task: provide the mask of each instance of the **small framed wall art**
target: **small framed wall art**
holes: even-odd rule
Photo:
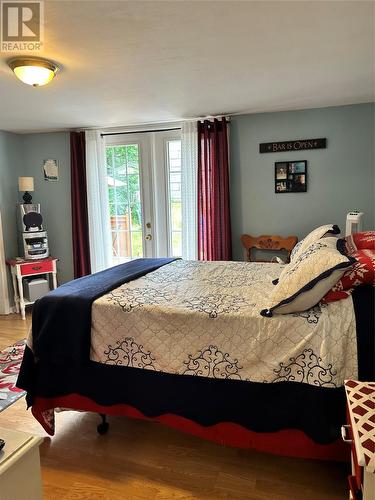
[[[307,161],[284,161],[275,163],[275,193],[282,193],[305,192],[307,191]]]
[[[44,178],[47,181],[57,182],[59,180],[59,176],[58,165],[57,160],[53,159],[44,160],[43,166]]]

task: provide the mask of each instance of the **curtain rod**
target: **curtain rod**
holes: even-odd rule
[[[181,130],[181,127],[176,127],[174,128],[157,129],[141,130],[137,130],[121,132],[107,133],[103,133],[102,132],[101,137],[108,136],[120,135],[135,134],[149,133],[160,132],[164,132],[177,130]]]
[[[120,132],[116,132],[100,133],[101,137],[108,136],[123,135],[132,134],[136,134],[164,132],[177,130],[181,130],[181,125],[180,127],[166,128],[157,129],[141,130],[135,130]],[[211,120],[215,119],[217,117],[207,117],[205,118],[197,118],[196,121],[202,122],[206,120],[210,121]],[[230,123],[232,117],[228,116],[224,116],[222,117],[217,118],[219,119],[223,119]]]

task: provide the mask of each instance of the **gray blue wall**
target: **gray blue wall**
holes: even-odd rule
[[[301,238],[315,227],[328,223],[337,223],[344,233],[346,215],[349,210],[359,209],[365,212],[364,227],[373,230],[375,225],[374,204],[375,189],[374,172],[374,120],[375,104],[366,104],[297,111],[257,114],[232,117],[230,136],[231,158],[231,207],[234,259],[243,259],[243,251],[240,241],[241,234],[246,233],[253,235],[269,234],[296,235]],[[274,194],[274,161],[308,160],[308,193]],[[259,154],[259,143],[266,142],[327,137],[327,149],[293,152]]]
[[[51,255],[58,257],[58,277],[60,284],[73,279],[72,240],[70,190],[70,156],[69,133],[65,132],[58,133],[30,134],[21,136],[22,140],[23,163],[19,175],[30,176],[34,177],[34,186],[33,201],[41,203],[42,214],[44,219],[44,226],[47,231]],[[56,159],[59,166],[59,180],[55,182],[44,181],[43,170],[43,162],[47,159]]]
[[[17,256],[17,235],[15,230],[16,210],[16,205],[18,197],[18,173],[22,161],[21,140],[21,136],[14,134],[0,131],[0,208],[2,216],[5,252],[7,257],[13,256]]]
[[[0,208],[2,220],[4,240],[4,249],[7,257],[17,256],[17,235],[15,230],[16,210],[15,206],[18,194],[18,172],[22,159],[20,144],[20,136],[10,133],[0,131]],[[12,302],[13,294],[9,269],[8,270],[8,289],[10,301]]]
[[[18,192],[18,176],[34,176],[34,186],[33,201],[41,203],[44,220],[44,225],[48,233],[51,254],[59,258],[58,267],[59,273],[58,277],[60,284],[73,279],[70,190],[70,156],[69,133],[65,132],[56,133],[19,135],[10,133],[0,132],[0,206],[2,215],[6,257],[18,256],[16,225],[16,203],[22,201],[22,194]],[[58,182],[45,182],[43,175],[43,161],[50,158],[55,159],[59,162],[59,172],[60,178]]]
[[[234,259],[243,259],[243,253],[240,241],[241,234],[295,234],[300,238],[316,226],[330,222],[338,223],[344,231],[346,213],[351,209],[362,209],[365,213],[365,228],[375,228],[374,201],[374,120],[375,104],[346,106],[297,111],[234,116],[231,126],[231,198]],[[0,207],[2,211],[7,257],[17,254],[15,215],[15,203],[19,197],[17,185],[18,175],[33,176],[35,184],[34,201],[41,202],[52,255],[59,257],[59,281],[64,282],[73,278],[70,194],[70,159],[69,134],[65,132],[42,134],[19,135],[0,132]],[[274,161],[299,160],[308,160],[308,193],[274,194]],[[316,137],[327,137],[328,149],[285,153],[259,154],[259,143],[273,141]],[[60,178],[58,182],[46,182],[43,177],[43,160],[50,158],[58,160]]]

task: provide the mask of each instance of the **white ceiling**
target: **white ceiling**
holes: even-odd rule
[[[115,126],[151,122],[159,122],[207,115],[286,110],[374,101],[374,1],[134,1],[47,1],[45,8],[45,51],[40,55],[58,61],[64,69],[48,87],[32,88],[17,81],[5,62],[10,55],[0,51],[0,129],[19,132],[87,127]]]

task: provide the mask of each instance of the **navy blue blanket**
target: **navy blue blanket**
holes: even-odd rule
[[[341,425],[345,424],[346,414],[345,392],[343,388],[317,387],[302,383],[288,382],[269,384],[171,374],[123,366],[107,365],[90,361],[91,304],[95,299],[124,283],[141,276],[170,262],[174,259],[140,259],[64,285],[34,304],[33,327],[34,350],[39,358],[37,363],[32,351],[26,347],[17,386],[27,391],[26,401],[30,407],[36,397],[52,398],[73,394],[84,396],[103,406],[111,406],[117,404],[128,404],[150,417],[165,414],[175,414],[189,419],[202,425],[213,425],[219,422],[232,422],[257,432],[274,432],[281,429],[300,429],[316,442],[323,444],[330,443],[339,438]],[[374,288],[370,286],[357,287],[353,294],[357,325],[359,380],[374,380]]]
[[[159,259],[139,259],[113,267],[98,273],[80,278],[65,284],[38,300],[33,307],[32,324],[34,354],[37,360],[52,363],[88,362],[90,353],[91,313],[92,303],[98,298],[125,283],[134,280],[175,260],[174,258],[161,258]]]

